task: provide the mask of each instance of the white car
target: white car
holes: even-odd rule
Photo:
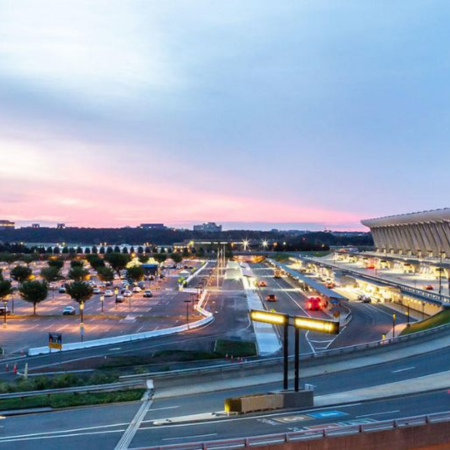
[[[111,290],[106,290],[104,294],[106,298],[107,297],[112,297],[114,296],[114,292]]]
[[[143,290],[139,287],[138,286],[134,287],[132,291],[134,292],[132,293],[139,293]]]
[[[132,292],[128,290],[125,290],[123,294],[124,297],[130,297],[132,296]]]
[[[116,299],[116,303],[123,303],[124,299],[124,296],[122,295],[117,295]]]
[[[97,294],[96,295],[101,293],[102,291],[98,288],[94,288],[93,290],[93,294]]]

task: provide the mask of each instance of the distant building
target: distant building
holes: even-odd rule
[[[65,223],[58,223],[56,227],[58,229],[65,229],[66,226]]]
[[[205,232],[218,233],[222,231],[222,226],[217,224],[213,222],[209,222],[199,225],[195,225],[193,228],[194,231]]]
[[[1,220],[0,218],[0,230],[14,229],[15,227],[15,222],[12,222],[8,220]]]
[[[34,229],[38,229],[40,228],[40,224],[38,223],[34,223],[30,226]]]
[[[144,224],[140,224],[140,228],[148,230],[165,230],[167,227],[162,223],[142,223]]]

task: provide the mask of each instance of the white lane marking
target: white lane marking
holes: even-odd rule
[[[116,347],[118,348],[111,348],[107,350],[109,351],[114,351],[121,350],[121,347]]]
[[[217,436],[217,433],[212,433],[210,434],[196,435],[180,437],[168,438],[164,438],[161,440],[165,441],[169,441],[185,439],[191,439],[203,437]]]
[[[391,372],[394,373],[399,373],[401,372],[410,370],[415,369],[415,366],[411,366],[413,367],[409,367],[401,369],[399,369]]]
[[[151,408],[148,412],[148,414],[150,414],[156,411],[167,410],[172,409],[176,409],[180,407],[181,406],[170,406],[168,407],[164,407],[152,409]],[[142,422],[145,423],[145,422],[146,421]],[[153,422],[153,419],[152,420]]]
[[[232,422],[240,420],[242,421],[251,420],[262,418],[275,417],[280,416],[288,414],[284,411],[284,412],[275,413],[256,416],[248,417],[235,417],[208,421],[190,422],[177,424],[163,425],[157,425],[146,427],[140,427],[140,430],[146,430],[168,428],[189,427],[194,426],[214,424],[225,422]],[[310,412],[314,412],[326,410],[332,410],[334,407],[326,406],[327,407],[316,408],[308,410],[301,410],[301,414],[306,414]],[[354,407],[362,405],[362,403],[352,403],[350,404],[339,405],[339,409],[348,408]],[[156,419],[159,421],[166,421],[174,418],[168,418]],[[150,420],[149,422],[154,422],[154,420]]]
[[[63,434],[59,435],[47,436],[24,437],[16,438],[14,437],[0,440],[0,443],[9,442],[28,441],[33,440],[62,438],[79,436],[94,435],[102,434],[113,433],[123,432],[125,430],[106,430],[104,431],[95,432],[81,433]]]
[[[401,410],[393,410],[391,411],[387,411],[374,413],[361,415],[357,416],[354,417],[358,418],[367,417],[372,416],[388,414],[401,412],[399,411]]]

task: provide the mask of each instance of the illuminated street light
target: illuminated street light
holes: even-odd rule
[[[243,243],[243,247],[244,251],[246,251],[249,245],[249,241],[248,240],[244,240]]]
[[[263,240],[262,244],[263,248],[267,248],[268,244],[268,241],[267,240]]]

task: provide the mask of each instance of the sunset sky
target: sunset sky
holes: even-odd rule
[[[359,229],[359,219],[450,206],[450,3],[446,1],[283,0],[275,2],[256,0],[217,1],[195,0],[0,0],[0,218],[14,220],[20,225],[36,222],[52,225],[59,221],[75,226],[134,226],[143,222],[161,222],[179,227],[210,220],[229,228]]]

